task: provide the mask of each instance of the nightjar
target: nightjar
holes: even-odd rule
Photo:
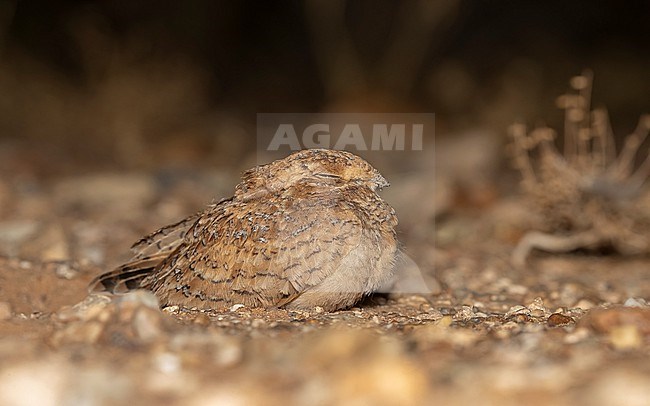
[[[162,306],[177,305],[184,308],[221,309],[237,304],[253,307],[284,307],[290,309],[307,309],[319,306],[328,311],[350,307],[364,296],[376,290],[391,278],[398,249],[395,229],[397,218],[394,209],[378,196],[378,191],[389,185],[379,172],[363,159],[349,152],[321,149],[306,149],[282,159],[247,170],[235,190],[234,196],[210,205],[203,211],[159,230],[143,238],[132,247],[135,255],[132,260],[112,271],[99,276],[90,285],[89,290],[117,293],[139,288],[152,290]]]

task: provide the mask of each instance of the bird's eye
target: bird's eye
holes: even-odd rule
[[[320,178],[329,179],[341,179],[340,176],[329,173],[316,173],[315,176]]]

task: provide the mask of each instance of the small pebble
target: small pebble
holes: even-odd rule
[[[624,306],[627,307],[647,307],[648,303],[642,298],[629,298],[625,301]]]
[[[547,310],[544,305],[543,301],[540,297],[536,297],[527,307],[530,311],[530,315],[534,317],[543,317],[546,313]]]
[[[159,303],[157,298],[152,292],[145,290],[139,289],[137,290],[131,291],[123,295],[116,296],[115,302],[120,305],[129,305],[134,304],[139,305],[143,305],[152,309],[159,310]]]
[[[236,312],[236,311],[245,307],[243,304],[234,304],[229,310],[232,312]]]
[[[74,269],[68,262],[55,262],[54,265],[55,266],[54,271],[56,276],[62,279],[71,280],[78,276],[79,274],[78,270]]]
[[[530,310],[527,308],[523,306],[519,305],[514,305],[516,306],[513,306],[506,312],[505,317],[508,318],[517,315],[530,315]]]
[[[474,317],[474,313],[472,307],[470,306],[462,306],[460,310],[455,314],[454,318],[458,320],[465,321],[472,319]]]
[[[584,310],[588,310],[593,308],[595,307],[595,303],[587,299],[580,299],[580,300],[572,306],[575,308],[579,308]]]
[[[98,317],[105,307],[111,303],[111,297],[103,294],[91,294],[82,301],[72,306],[65,306],[62,308],[55,314],[56,320],[64,322],[69,322],[75,320],[89,320]]]
[[[178,312],[180,308],[176,305],[171,305],[173,306],[167,306],[161,310],[169,314]]]
[[[566,316],[559,313],[552,313],[547,320],[547,323],[549,327],[553,327],[564,326],[572,323],[575,321],[570,317]]]

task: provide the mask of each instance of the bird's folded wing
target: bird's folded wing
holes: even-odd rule
[[[361,243],[361,222],[351,211],[343,208],[335,198],[326,203],[321,199],[303,199],[299,201],[271,205],[269,201],[251,202],[240,205],[235,202],[216,207],[212,213],[201,218],[178,249],[163,262],[156,274],[151,276],[154,292],[169,283],[173,283],[175,291],[182,293],[186,297],[210,302],[240,303],[250,306],[280,306],[293,300],[309,288],[318,284],[337,270],[343,259]],[[179,268],[182,272],[174,273]]]
[[[199,218],[200,212],[178,222],[164,227],[142,238],[134,244],[131,248],[134,254],[133,260],[138,259],[142,259],[171,253],[178,247],[185,237],[188,231]]]

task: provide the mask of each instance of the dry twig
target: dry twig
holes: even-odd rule
[[[650,130],[650,115],[642,116],[635,131],[626,138],[620,154],[616,154],[615,141],[606,110],[600,109],[590,110],[592,83],[591,71],[571,79],[571,86],[574,92],[558,98],[558,106],[565,110],[564,152],[560,153],[555,146],[556,132],[549,128],[538,128],[529,133],[524,124],[514,124],[509,131],[513,141],[513,165],[523,174],[522,189],[535,211],[540,214],[544,224],[539,224],[522,238],[512,255],[513,264],[521,266],[534,248],[550,252],[566,252],[581,248],[590,248],[608,246],[625,255],[650,252],[650,194],[645,186],[650,173],[650,156],[646,155],[637,166],[639,152]]]

